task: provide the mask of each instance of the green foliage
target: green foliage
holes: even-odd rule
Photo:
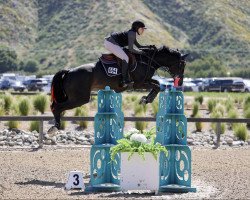
[[[17,69],[17,55],[15,51],[10,49],[11,48],[5,47],[7,46],[0,45],[0,73],[2,73],[12,71],[16,71]]]
[[[228,118],[237,119],[238,117],[238,112],[237,114],[236,110],[232,109],[228,112]],[[229,123],[229,127],[231,128],[235,128],[233,127],[237,124],[235,123]]]
[[[83,107],[79,107],[75,109],[75,111],[74,116],[78,116],[87,117],[88,115],[88,110],[86,106],[81,106]],[[78,121],[77,124],[79,124],[80,127],[84,129],[87,128],[88,124],[88,121]]]
[[[230,98],[225,101],[226,111],[229,112],[234,108],[234,106],[233,102]]]
[[[246,9],[250,7],[249,1],[218,1],[214,4],[209,1],[197,1],[169,0],[167,4],[164,0],[157,2],[149,0],[129,2],[130,6],[126,6],[126,2],[113,1],[112,6],[105,1],[95,2],[90,0],[78,1],[47,1],[43,0],[35,1],[18,1],[18,6],[14,6],[13,1],[5,1],[0,2],[2,18],[0,22],[0,39],[2,44],[12,44],[19,55],[26,59],[33,59],[38,61],[40,71],[55,72],[63,66],[76,66],[83,63],[95,61],[102,51],[104,51],[103,42],[103,38],[111,32],[129,29],[131,22],[136,19],[143,19],[150,30],[154,29],[155,31],[148,31],[142,39],[142,43],[146,43],[150,40],[152,44],[161,45],[166,44],[171,47],[181,49],[188,46],[191,49],[186,49],[190,54],[190,61],[199,60],[203,64],[200,66],[198,61],[190,64],[195,68],[188,66],[186,69],[188,75],[198,76],[203,73],[206,77],[220,74],[224,74],[228,71],[222,69],[227,65],[232,69],[230,74],[234,75],[242,65],[242,71],[238,74],[247,77],[249,62],[249,46],[250,36],[248,26],[249,11]],[[140,7],[140,12],[133,14],[133,11]],[[209,54],[213,56],[210,63]],[[222,65],[216,63],[221,60]],[[209,67],[203,70],[205,66]],[[221,30],[226,30],[226,33]]]
[[[60,128],[63,130],[65,130],[67,122],[66,124],[66,121],[63,121],[62,119]]]
[[[195,102],[193,105],[193,109],[191,117],[192,116],[193,117],[198,114],[199,108],[199,103]]]
[[[30,124],[29,130],[32,131],[37,130],[35,131],[39,132],[39,121],[31,121]]]
[[[19,109],[19,113],[22,115],[27,116],[29,114],[30,108],[30,104],[28,99],[26,98],[25,98],[21,100],[18,105]]]
[[[135,115],[138,113],[144,112],[143,106],[137,103],[135,103],[134,106],[134,111]]]
[[[29,60],[24,66],[23,69],[24,71],[33,73],[38,71],[39,67],[38,69],[38,63],[37,62],[33,60]]]
[[[141,131],[145,130],[147,127],[148,123],[143,121],[136,121],[135,124],[135,128]],[[139,112],[134,115],[137,117],[144,117],[145,116],[143,112]]]
[[[13,100],[11,95],[7,94],[8,95],[4,95],[3,100],[4,98],[4,109],[6,113],[8,113],[13,102]]]
[[[220,113],[222,117],[223,117],[225,113],[225,109],[223,105],[220,104],[216,105],[215,109],[213,109]]]
[[[211,118],[222,118],[223,117],[221,113],[217,111],[214,110],[212,114],[211,113]],[[220,123],[220,127],[219,127],[221,131],[221,134],[224,134],[226,129],[226,127],[225,123]],[[216,132],[217,130],[217,123],[212,123],[212,125],[211,125],[213,130]]]
[[[247,96],[244,101],[243,107],[245,111],[246,110],[250,108],[250,96]]]
[[[204,98],[203,100],[203,95],[199,95],[195,97],[195,101],[199,102],[201,106],[201,103],[202,105]]]
[[[44,113],[48,103],[47,96],[42,94],[40,95],[35,96],[34,101],[33,99],[33,103],[35,110],[36,110],[42,113],[43,115]]]
[[[250,107],[247,108],[249,109],[244,110],[244,117],[249,119],[250,117]],[[247,127],[250,128],[250,123],[247,123]]]
[[[133,102],[137,101],[138,97],[137,99],[137,96],[133,95],[131,97],[131,101]]]
[[[203,57],[192,62],[188,67],[189,70],[191,70],[187,72],[187,76],[192,77],[222,77],[226,76],[226,72],[228,71],[225,65],[219,60],[211,56],[207,56],[209,57]]]
[[[186,71],[186,75],[189,77],[197,76],[206,77],[222,74],[226,74],[228,72],[222,70],[226,65],[231,68],[238,69],[242,67],[244,69],[249,69],[249,45],[250,37],[248,21],[249,14],[247,11],[250,5],[250,1],[235,1],[233,7],[231,1],[217,1],[213,4],[209,1],[199,1],[169,0],[166,5],[164,0],[161,0],[156,3],[150,0],[144,0],[145,4],[165,22],[169,24],[169,28],[174,35],[179,35],[181,30],[185,32],[189,41],[189,44],[191,44],[189,52],[191,56],[189,58],[191,61],[197,59],[202,60],[207,58],[210,53],[217,60],[221,60],[224,66],[216,68],[213,63],[206,62],[200,64],[196,62],[195,64],[191,63],[191,66],[187,66]],[[182,17],[178,19],[180,12]],[[226,30],[223,34],[220,30]],[[176,29],[170,26],[172,26],[179,27]],[[173,9],[166,9],[166,6],[171,8]],[[208,68],[202,68],[206,66],[207,64]],[[242,49],[239,52],[238,49]]]
[[[147,111],[147,105],[142,105],[137,102],[135,102],[134,105],[134,110],[135,114],[142,112],[144,112],[144,115]]]
[[[152,108],[154,116],[156,116],[158,111],[159,103],[158,101],[153,101],[151,105],[152,105]]]
[[[235,69],[234,69],[232,73],[232,77],[236,77],[249,78],[250,76],[250,69],[248,68],[237,69],[239,68]]]
[[[246,141],[248,137],[247,129],[245,124],[236,124],[238,125],[234,126],[234,128],[233,128],[235,136],[239,138],[241,140]]]
[[[4,116],[5,114],[4,108],[0,105],[0,116]]]
[[[195,122],[196,130],[196,131],[201,132],[203,128],[203,123],[201,122]],[[197,112],[197,115],[194,117],[198,118],[202,118],[201,117]]]
[[[240,104],[240,105],[244,102],[244,98],[243,97],[239,95],[240,96],[236,96],[235,99],[234,99],[236,104]]]
[[[216,105],[216,100],[210,99],[208,101],[208,109],[210,113],[213,112],[214,109]]]
[[[19,122],[17,121],[9,121],[8,120],[7,125],[9,128],[9,129],[18,128],[19,126]]]
[[[139,152],[137,153],[144,159],[145,159],[144,154],[146,152],[151,152],[155,159],[157,159],[157,157],[160,152],[164,152],[167,156],[167,151],[165,147],[158,143],[155,143],[155,133],[151,128],[151,130],[142,134],[135,133],[133,134],[125,134],[128,135],[127,138],[124,138],[117,141],[118,144],[113,147],[111,147],[110,152],[111,156],[111,160],[115,161],[115,157],[118,153],[123,152],[129,152],[129,160],[135,152]]]

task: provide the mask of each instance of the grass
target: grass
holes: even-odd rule
[[[208,102],[208,109],[210,113],[213,112],[214,109],[216,105],[216,100],[212,99],[211,98]]]
[[[48,103],[47,96],[43,94],[41,94],[36,96],[35,95],[33,102],[33,103],[35,110],[36,110],[42,113],[43,115],[47,107]]]
[[[193,117],[197,115],[199,110],[199,105],[201,105],[197,102],[196,101],[193,105],[193,109],[192,112],[191,117]]]
[[[27,98],[23,98],[25,99],[22,99],[18,105],[19,111],[21,115],[26,116],[29,114],[30,108],[30,104],[28,99]]]
[[[146,130],[148,123],[146,122],[142,122],[136,121],[135,124],[135,128],[141,131],[142,133],[145,129]],[[139,112],[134,115],[137,117],[143,117],[146,115],[142,112]]]
[[[13,100],[12,96],[9,94],[6,95],[5,94],[3,98],[4,102],[4,107],[5,113],[8,113],[10,110]]]
[[[19,126],[19,122],[17,121],[9,121],[8,120],[7,125],[9,129],[18,128]]]
[[[203,128],[203,123],[201,122],[195,122],[196,131],[201,132]],[[198,114],[194,117],[198,118],[201,118],[200,114],[196,113]]]
[[[29,130],[32,131],[37,130],[35,131],[39,132],[39,121],[33,121],[29,123],[31,124],[30,125]]]
[[[222,118],[223,117],[221,113],[217,111],[214,110],[212,114],[211,112],[211,118]],[[221,134],[224,134],[226,129],[226,127],[225,123],[220,123],[220,127],[219,127],[221,131]],[[217,123],[212,123],[212,125],[211,126],[215,133],[217,132]]]
[[[202,104],[204,100],[204,99],[203,95],[199,95],[195,97],[195,101],[199,102],[200,104],[201,106]]]
[[[229,118],[236,119],[238,118],[238,113],[235,111],[237,110],[231,109],[228,113],[227,117]],[[237,123],[229,123],[229,128],[232,129],[233,129],[236,124]]]
[[[87,106],[83,106],[76,108],[74,114],[74,116],[78,116],[87,117],[88,115],[89,110],[88,110]],[[80,127],[84,129],[86,129],[88,126],[88,121],[77,121],[77,123],[79,126]]]
[[[154,117],[155,116],[157,115],[159,104],[159,102],[155,100],[151,105],[152,107]]]
[[[248,138],[248,134],[247,129],[245,124],[237,124],[237,125],[233,127],[235,128],[233,128],[235,136],[239,138],[241,140],[246,141]]]
[[[214,109],[215,110],[220,113],[223,118],[225,114],[225,109],[223,105],[220,103],[219,104],[218,103]]]

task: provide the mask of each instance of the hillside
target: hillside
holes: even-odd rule
[[[169,29],[173,36],[180,32],[184,32],[188,38],[187,42],[190,46],[190,50],[194,55],[199,54],[203,56],[207,54],[211,54],[216,57],[223,59],[227,66],[236,67],[250,67],[250,1],[246,0],[235,1],[233,0],[187,0],[189,1],[181,0],[169,0],[167,4],[162,0],[155,1],[146,0],[144,1],[153,12],[161,18],[165,23],[169,24]]]
[[[17,0],[0,0],[0,43],[10,47],[15,50],[19,57],[20,61],[26,61],[30,59],[36,60],[39,65],[39,71],[42,73],[53,73],[62,68],[76,66],[86,62],[95,62],[101,53],[105,51],[103,47],[103,40],[105,36],[114,31],[127,30],[134,19],[143,19],[148,27],[147,33],[141,37],[140,42],[146,44],[166,45],[175,48],[183,49],[187,52],[191,52],[191,60],[205,56],[209,54],[223,61],[225,65],[234,68],[250,67],[250,1],[246,0],[237,1],[229,0],[222,0],[218,1],[214,0],[207,1],[203,0],[168,0],[167,3],[163,0],[152,1],[148,0],[124,0],[118,1],[112,0],[108,1],[100,0],[96,1],[88,0],[52,0],[48,1],[44,0],[35,0],[31,1]]]

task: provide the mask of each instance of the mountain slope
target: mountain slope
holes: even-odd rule
[[[64,66],[71,66],[83,63],[84,62],[91,62],[96,61],[101,52],[105,51],[103,47],[104,37],[114,31],[126,30],[130,28],[131,22],[136,19],[143,19],[149,28],[148,32],[144,37],[142,42],[150,41],[150,43],[164,44],[169,44],[173,46],[178,43],[180,47],[182,47],[181,43],[174,39],[170,33],[161,25],[150,10],[141,1],[135,2],[131,0],[129,1],[97,1],[85,0],[84,3],[81,1],[71,1],[63,0],[56,4],[47,3],[47,0],[39,0],[39,24],[39,36],[36,44],[34,47],[34,56],[39,60],[45,61],[44,63],[48,68],[56,66],[56,67],[61,68]],[[137,7],[141,8],[140,12],[136,11]],[[152,26],[156,27],[154,30]]]
[[[236,67],[245,67],[250,66],[250,1],[246,0],[237,1],[231,0],[211,0],[207,1],[203,0],[190,0],[186,1],[182,0],[168,0],[167,3],[163,0],[154,1],[144,0],[145,4],[157,15],[172,27],[171,34],[175,34],[179,32],[184,32],[188,37],[188,42],[190,45],[190,51],[201,56],[210,53],[226,62],[229,66]]]
[[[103,46],[104,37],[112,32],[117,31],[126,30],[130,28],[131,22],[137,19],[142,19],[146,24],[148,28],[144,35],[139,40],[141,43],[146,44],[166,45],[174,48],[178,48],[191,53],[191,60],[209,55],[219,59],[227,66],[234,68],[248,68],[250,64],[250,1],[246,0],[237,1],[231,0],[159,0],[155,1],[147,0],[122,0],[118,1],[112,0],[107,1],[101,0],[71,0],[32,0],[28,1],[12,0],[0,0],[0,43],[10,47],[16,51],[20,60],[26,61],[29,59],[37,60],[39,67],[41,73],[53,73],[60,69],[76,66],[88,62],[95,62],[102,52],[106,51]]]
[[[13,49],[17,52],[19,56],[23,56],[27,53],[29,49],[33,47],[37,34],[38,15],[37,14],[37,5],[35,1],[30,1],[8,0],[1,0],[0,3],[0,44],[5,45]]]

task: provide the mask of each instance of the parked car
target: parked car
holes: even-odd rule
[[[244,91],[246,92],[250,92],[250,79],[244,79],[243,81],[245,85],[245,87]]]
[[[26,88],[22,83],[21,81],[13,81],[12,83],[11,81],[10,88],[12,88],[16,91],[18,91],[23,92]]]
[[[212,81],[205,87],[205,91],[209,91],[226,92],[244,92],[245,86],[243,80],[244,79],[238,78],[219,78]]]
[[[10,89],[11,83],[11,81],[7,79],[5,79],[1,81],[0,85],[0,89],[2,90],[6,90]]]
[[[202,80],[203,81],[199,83],[198,86],[199,91],[206,91],[204,92],[208,91],[208,87],[212,81],[216,80],[216,78],[205,78]]]
[[[187,92],[185,91],[189,91],[198,92],[199,91],[198,86],[194,83],[190,81],[185,81],[183,82],[182,91]]]
[[[35,79],[30,79],[28,80],[23,83],[26,87],[28,91],[35,91],[37,90],[42,91],[42,88],[44,85],[42,81],[43,80]]]

